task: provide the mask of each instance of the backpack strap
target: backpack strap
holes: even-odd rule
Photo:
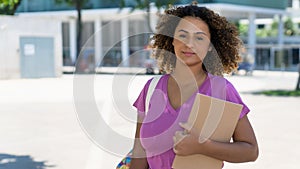
[[[155,76],[151,81],[149,86],[148,89],[145,102],[145,115],[147,115],[147,111],[148,113],[150,99],[154,91],[157,84],[162,76]]]

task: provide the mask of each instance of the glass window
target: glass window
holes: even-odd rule
[[[292,64],[298,64],[299,63],[299,59],[300,55],[299,57],[299,51],[300,49],[299,48],[295,48],[293,49],[292,50]]]
[[[293,7],[293,0],[288,0],[288,7]]]

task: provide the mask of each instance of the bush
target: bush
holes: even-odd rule
[[[300,90],[269,90],[265,91],[255,92],[255,94],[263,94],[269,96],[290,96],[299,97],[300,95]]]

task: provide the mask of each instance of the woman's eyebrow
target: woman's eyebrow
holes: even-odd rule
[[[179,32],[190,33],[188,31],[181,29],[177,32]]]
[[[188,31],[181,29],[177,32],[179,32],[190,33]],[[207,35],[205,32],[196,32],[193,34],[202,34]]]
[[[197,32],[194,34],[202,34],[207,35],[205,32]]]

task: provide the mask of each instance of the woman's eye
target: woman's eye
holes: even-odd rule
[[[195,37],[197,38],[195,39],[200,41],[204,39],[201,37]]]
[[[185,38],[187,36],[182,34],[178,36],[181,38]]]

